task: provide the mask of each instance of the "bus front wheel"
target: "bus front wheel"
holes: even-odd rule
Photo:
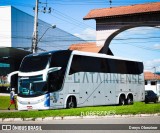
[[[66,108],[69,108],[67,109],[72,108],[76,108],[77,107],[76,98],[72,96],[68,98]]]

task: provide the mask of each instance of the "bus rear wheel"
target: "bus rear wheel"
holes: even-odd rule
[[[71,108],[76,108],[77,107],[76,98],[72,96],[68,98],[66,108],[70,109]]]
[[[133,103],[133,96],[128,96],[127,99],[127,103],[128,105],[132,105]]]

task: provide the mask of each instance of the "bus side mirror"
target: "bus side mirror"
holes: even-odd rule
[[[61,69],[61,67],[53,67],[55,68],[50,68],[48,69],[48,73],[53,73],[51,72],[57,71]]]
[[[11,83],[11,79],[13,75],[15,75],[19,73],[19,71],[15,71],[13,72],[9,74],[8,73],[7,80],[9,84]]]
[[[61,67],[54,67],[52,68],[46,69],[44,74],[43,75],[43,81],[47,81],[45,80],[47,79],[49,74],[55,71],[57,71],[61,69]]]

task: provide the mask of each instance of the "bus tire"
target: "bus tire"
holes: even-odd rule
[[[126,99],[125,101],[125,96],[121,95],[119,99],[119,105],[125,105],[126,101],[125,103]]]
[[[68,98],[66,108],[70,109],[71,108],[76,108],[77,107],[76,98],[73,96],[72,96]]]
[[[132,105],[133,103],[133,96],[131,95],[130,94],[127,98],[127,105]]]

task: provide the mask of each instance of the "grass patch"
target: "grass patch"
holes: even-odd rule
[[[1,112],[0,114],[0,118],[40,118],[48,117],[65,116],[75,116],[88,115],[91,113],[93,113],[97,114],[98,112],[102,114],[98,114],[100,115],[119,114],[121,115],[124,114],[149,114],[160,113],[160,103],[154,104],[155,103],[146,104],[143,102],[136,102],[132,105],[118,106],[105,106],[87,107],[71,109],[59,109],[53,110],[35,111],[27,111],[9,112]],[[5,109],[7,109],[9,102],[9,97],[5,96],[0,96],[0,110]],[[14,108],[14,107],[15,106],[11,107]]]
[[[0,110],[4,110],[8,109],[8,107],[10,103],[10,97],[8,96],[0,96]],[[14,109],[14,105],[13,106],[12,104],[11,109]]]

